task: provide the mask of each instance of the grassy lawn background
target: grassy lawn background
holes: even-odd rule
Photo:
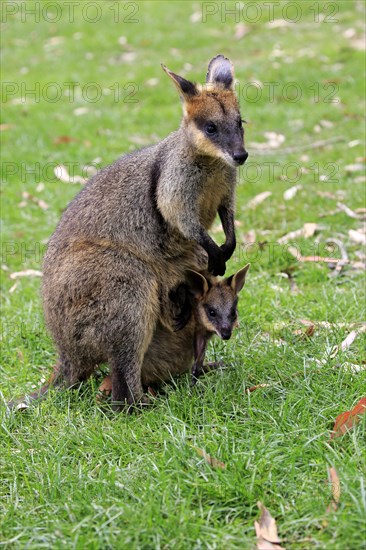
[[[165,388],[152,408],[140,415],[105,415],[94,402],[98,383],[94,378],[76,392],[52,393],[48,400],[20,414],[8,415],[1,409],[1,513],[0,544],[12,548],[251,548],[255,546],[254,520],[258,518],[257,500],[262,501],[276,519],[284,548],[362,548],[365,542],[365,421],[341,438],[328,442],[336,415],[353,407],[366,392],[365,371],[351,372],[347,364],[365,365],[365,334],[359,335],[348,351],[331,358],[332,346],[340,344],[352,329],[336,324],[365,321],[364,272],[346,267],[338,277],[323,263],[298,263],[276,239],[310,221],[320,225],[314,237],[294,240],[303,255],[340,256],[339,248],[328,249],[327,238],[341,240],[351,261],[361,261],[364,250],[350,239],[348,231],[360,229],[362,221],[334,211],[339,200],[353,210],[364,206],[365,184],[360,165],[364,159],[362,98],[364,94],[362,37],[365,4],[355,1],[329,3],[297,2],[301,15],[297,23],[288,23],[294,12],[283,12],[287,2],[275,3],[273,19],[264,3],[257,3],[259,19],[251,12],[227,15],[221,7],[234,8],[234,3],[162,2],[98,2],[102,17],[92,24],[96,11],[83,12],[84,2],[75,8],[75,22],[70,22],[66,6],[60,1],[61,19],[52,23],[24,12],[24,2],[16,3],[19,12],[2,24],[3,80],[10,84],[3,89],[2,294],[2,330],[1,389],[5,399],[35,389],[48,375],[55,360],[55,350],[45,330],[39,293],[39,277],[9,278],[12,272],[41,268],[42,252],[65,206],[81,188],[80,184],[64,183],[53,177],[53,166],[63,164],[77,175],[85,174],[85,165],[105,166],[125,152],[159,140],[177,127],[182,113],[176,91],[159,64],[202,83],[210,58],[221,52],[234,62],[250,158],[241,170],[237,194],[238,248],[228,267],[229,274],[251,260],[252,266],[239,304],[241,327],[229,343],[214,340],[207,358],[224,360],[228,368],[208,375],[191,392],[188,376]],[[337,512],[325,513],[331,498],[326,469],[334,465],[340,478],[341,498]],[[294,333],[302,319],[335,323],[307,338]],[[210,467],[191,446],[201,448],[227,465],[225,470]],[[267,143],[266,131],[286,137],[279,150],[267,146],[263,156],[258,146]],[[255,208],[247,207],[250,200],[265,190],[273,194]],[[281,271],[290,269],[300,292],[294,293]],[[295,183],[302,186],[292,200],[285,201],[282,194]],[[311,149],[313,142],[340,137],[341,141]],[[74,96],[65,95],[68,82],[77,83]],[[104,92],[97,102],[87,101],[98,88]],[[261,97],[254,101],[254,83],[262,86]],[[248,245],[248,233],[255,231],[256,245]],[[260,383],[271,385],[249,393],[247,389]],[[220,243],[224,237],[217,226],[213,237]],[[42,3],[27,2],[27,9],[41,7]],[[57,19],[57,12],[50,8],[47,19]],[[59,86],[63,96],[51,102]],[[293,101],[293,90],[302,92],[298,101]],[[301,148],[288,153],[281,148]]]

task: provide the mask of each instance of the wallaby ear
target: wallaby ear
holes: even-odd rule
[[[227,279],[227,282],[230,286],[233,291],[236,295],[241,291],[245,283],[246,276],[251,264],[247,264],[245,267],[240,270],[235,274]]]
[[[210,62],[208,66],[208,71],[206,77],[206,83],[223,86],[226,90],[234,90],[234,70],[232,62],[227,58],[220,54],[213,58]]]
[[[180,95],[183,100],[188,100],[192,97],[198,95],[198,90],[197,85],[193,83],[178,75],[170,71],[166,66],[162,64],[162,68],[166,73],[173,81]]]
[[[189,288],[193,295],[198,298],[201,297],[207,293],[209,289],[208,281],[204,276],[197,272],[192,270],[186,270],[186,280]]]

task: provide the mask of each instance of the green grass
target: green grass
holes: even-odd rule
[[[260,19],[247,25],[247,35],[235,40],[235,17],[219,13],[202,22],[191,23],[190,16],[202,10],[199,2],[140,2],[135,23],[113,22],[112,2],[100,2],[102,17],[93,24],[82,18],[81,6],[75,9],[75,22],[69,22],[64,7],[60,20],[52,23],[19,13],[3,24],[3,80],[19,87],[13,95],[3,94],[3,137],[2,248],[2,334],[1,389],[5,399],[33,390],[47,377],[55,360],[54,347],[44,328],[38,278],[20,278],[14,291],[10,272],[40,268],[45,244],[68,201],[77,193],[81,186],[56,181],[46,166],[74,163],[76,175],[98,156],[103,167],[124,152],[164,137],[179,125],[180,105],[174,89],[159,64],[201,82],[209,59],[220,51],[234,61],[246,131],[246,145],[251,158],[241,171],[237,197],[238,248],[228,267],[229,274],[249,260],[253,264],[240,300],[241,327],[230,342],[213,341],[207,358],[224,360],[227,369],[207,375],[191,392],[188,375],[165,387],[148,410],[131,416],[105,414],[94,402],[99,381],[93,379],[75,392],[51,393],[47,400],[19,415],[1,411],[1,511],[0,546],[12,548],[234,549],[255,547],[254,521],[259,517],[256,501],[261,500],[276,519],[283,546],[289,549],[321,548],[357,550],[365,546],[365,420],[344,437],[328,442],[336,415],[353,407],[366,392],[366,371],[350,373],[346,363],[364,365],[365,334],[359,336],[348,350],[332,359],[329,352],[352,330],[338,325],[317,330],[310,339],[293,334],[301,319],[348,323],[365,321],[365,288],[363,271],[347,269],[336,278],[324,263],[298,263],[276,239],[310,221],[321,225],[315,237],[296,241],[303,255],[341,255],[327,250],[326,238],[341,239],[351,261],[359,261],[362,247],[349,240],[348,231],[363,224],[342,212],[322,216],[336,208],[337,199],[317,195],[317,191],[342,192],[340,200],[353,209],[364,207],[364,181],[346,166],[362,162],[364,133],[361,100],[364,94],[363,53],[356,46],[362,35],[363,3],[354,1],[334,2],[337,22],[314,22],[314,4],[329,15],[324,2],[300,2],[300,21],[280,28],[268,28],[268,10],[263,3]],[[260,156],[252,143],[265,142],[264,131],[286,135],[282,147],[299,146],[341,135],[343,141],[313,149]],[[65,94],[54,104],[43,97],[51,81],[65,89],[64,82],[97,83],[105,94],[95,103],[86,102],[78,87],[73,100]],[[325,513],[331,497],[326,473],[334,465],[340,478],[341,496],[337,512]],[[246,99],[246,82],[276,82],[274,102],[265,89],[259,102]],[[224,470],[211,468],[192,448],[198,447],[227,464]],[[295,183],[282,179],[291,161],[306,169]],[[283,87],[295,81],[303,94],[297,103],[284,98]],[[288,281],[277,274],[291,266],[300,294],[291,294]],[[273,194],[253,211],[245,206],[256,194],[269,190]],[[30,201],[19,208],[24,190],[50,205],[45,211]],[[22,88],[32,89],[38,81],[42,97],[21,102]],[[254,229],[261,249],[244,246],[244,234]],[[282,193],[297,182],[303,186],[294,199],[285,202]],[[334,82],[339,103],[326,102],[329,81]],[[132,104],[123,86],[132,81],[138,88]],[[275,19],[282,19],[283,1],[275,6]],[[76,138],[68,143],[54,143],[58,135]],[[122,99],[114,102],[115,82],[121,87]],[[247,389],[260,383],[271,385],[248,394]],[[319,101],[314,101],[314,82],[319,84]],[[89,108],[84,116],[73,113],[79,107]],[[332,181],[317,178],[321,175],[335,173]],[[127,46],[119,43],[120,36],[127,37]],[[315,362],[326,358],[322,367]],[[213,236],[221,242],[220,231]]]

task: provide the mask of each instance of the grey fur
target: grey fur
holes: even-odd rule
[[[95,175],[67,208],[50,240],[44,261],[42,291],[46,324],[58,348],[59,360],[52,384],[69,386],[87,378],[100,362],[109,362],[112,375],[112,400],[118,410],[129,404],[144,400],[142,381],[147,379],[145,357],[154,335],[160,331],[171,331],[169,312],[169,291],[183,281],[187,269],[207,269],[207,255],[200,246],[208,251],[209,269],[223,275],[225,262],[231,255],[235,246],[233,223],[236,171],[234,164],[196,149],[190,130],[190,122],[185,116],[179,129],[157,144],[124,156]],[[224,246],[219,248],[207,233],[218,211],[227,220],[224,226],[231,231]],[[239,111],[233,108],[231,116],[236,119]]]

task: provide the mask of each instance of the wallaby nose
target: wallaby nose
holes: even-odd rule
[[[234,152],[233,157],[234,161],[238,164],[241,165],[247,160],[248,156],[248,152],[244,150],[242,151]]]
[[[231,328],[223,327],[221,330],[221,336],[223,340],[227,340],[230,339],[232,331]]]

